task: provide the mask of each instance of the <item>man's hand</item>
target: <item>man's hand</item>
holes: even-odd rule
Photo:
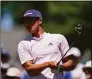
[[[51,69],[51,72],[54,73],[56,73],[58,68],[57,67],[57,63],[54,61],[49,61],[51,62],[46,62],[48,63],[48,67],[52,68]]]
[[[52,69],[57,68],[57,63],[54,61],[49,61],[51,62],[46,62],[48,63],[48,67],[50,67]]]

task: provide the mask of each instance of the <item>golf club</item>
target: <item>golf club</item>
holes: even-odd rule
[[[69,48],[59,61],[57,64],[58,67],[60,63],[61,62],[68,52],[78,40],[82,34],[83,32],[83,25],[81,24],[77,24],[79,25],[75,26],[75,31],[77,32],[77,36],[73,43],[71,44]],[[56,72],[58,71],[52,70],[52,72]]]

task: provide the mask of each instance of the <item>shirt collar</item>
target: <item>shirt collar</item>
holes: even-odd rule
[[[42,34],[41,34],[39,38],[35,37],[31,37],[35,40],[39,41],[48,33],[45,32]]]

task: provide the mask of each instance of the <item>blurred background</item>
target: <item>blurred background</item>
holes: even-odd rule
[[[85,64],[86,61],[91,60],[92,48],[92,14],[92,2],[90,1],[71,1],[67,2],[69,1],[1,1],[1,20],[0,24],[1,36],[1,48],[3,48],[6,53],[7,51],[10,57],[9,63],[14,66],[15,66],[20,69],[22,69],[21,65],[20,64],[17,52],[17,46],[19,42],[23,39],[28,36],[28,34],[25,29],[24,26],[19,23],[19,19],[22,15],[23,17],[24,12],[29,9],[33,9],[33,8],[38,10],[41,11],[41,12],[43,16],[43,26],[46,32],[53,33],[58,33],[63,34],[67,39],[70,46],[76,37],[77,36],[74,28],[76,25],[80,23],[84,25],[84,30],[82,35],[78,42],[74,45],[76,47],[80,49],[82,55],[81,62]]]

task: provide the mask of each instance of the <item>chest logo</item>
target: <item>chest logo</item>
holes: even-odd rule
[[[49,46],[53,45],[51,42],[47,45]]]

